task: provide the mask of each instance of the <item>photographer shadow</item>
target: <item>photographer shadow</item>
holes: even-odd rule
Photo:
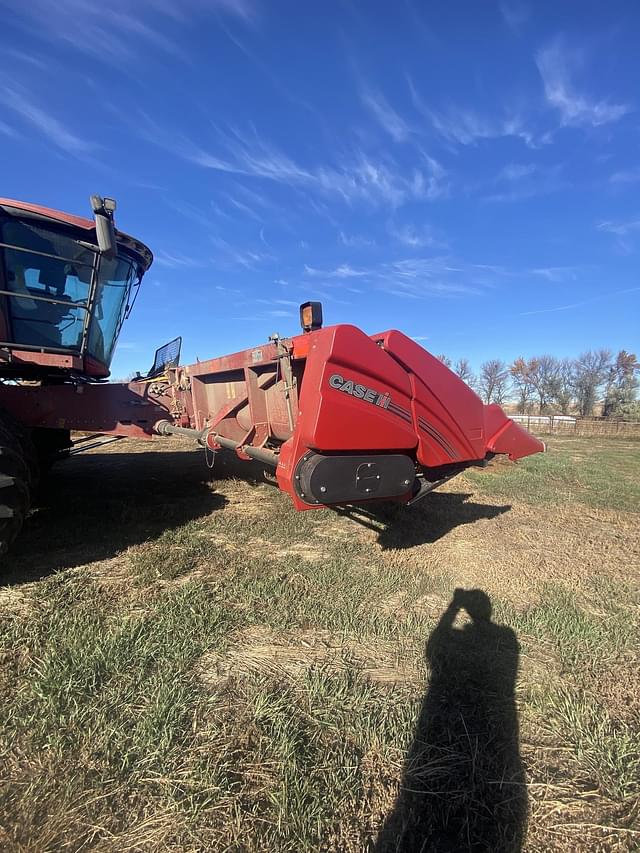
[[[461,853],[465,852],[520,853],[526,832],[527,800],[526,781],[520,757],[518,725],[515,696],[519,649],[514,631],[491,621],[491,601],[482,590],[458,590],[426,643],[426,656],[430,671],[429,683],[402,773],[399,796],[380,833],[375,848],[376,853]],[[464,611],[469,618],[462,628],[453,627],[457,616]]]

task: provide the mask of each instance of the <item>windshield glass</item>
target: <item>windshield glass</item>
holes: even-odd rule
[[[139,282],[138,263],[124,254],[109,260],[71,238],[24,222],[9,220],[3,224],[0,236],[0,256],[4,254],[4,276],[0,275],[8,322],[7,327],[0,335],[3,342],[37,348],[70,351],[88,355],[108,367],[110,363],[117,338],[129,304],[132,290]],[[89,310],[92,317],[87,321]]]
[[[7,300],[11,331],[11,341],[17,344],[80,350],[94,262],[96,254],[73,240],[55,233],[16,221],[10,221],[4,224],[1,237],[4,244],[4,286],[11,295]]]
[[[88,346],[88,353],[103,364],[109,365],[112,357],[115,345],[129,302],[129,295],[138,278],[134,263],[123,256],[109,261],[103,257],[100,262],[96,291],[89,331]]]

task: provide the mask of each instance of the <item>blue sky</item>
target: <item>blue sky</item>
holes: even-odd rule
[[[150,365],[154,348],[178,333],[184,336],[183,362],[212,356],[257,344],[273,331],[297,332],[297,304],[311,297],[323,300],[326,323],[353,322],[371,333],[395,326],[436,352],[469,357],[476,368],[484,358],[539,354],[572,355],[591,347],[640,349],[640,57],[640,7],[638,3],[532,2],[325,2],[315,4],[258,0],[113,0],[108,6],[91,0],[0,1],[3,20],[0,57],[0,194],[87,214],[90,192],[118,198],[117,225],[148,243],[157,257],[122,336],[112,373],[118,377]]]

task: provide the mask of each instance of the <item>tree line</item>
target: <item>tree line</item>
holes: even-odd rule
[[[543,355],[530,358],[518,357],[510,365],[499,359],[491,359],[483,362],[477,375],[472,370],[468,359],[460,358],[454,363],[444,353],[437,357],[480,395],[485,403],[497,403],[502,405],[509,401],[514,401],[520,414],[578,414],[582,416],[593,416],[597,403],[602,402],[602,414],[606,417],[640,418],[640,403],[636,398],[639,385],[640,364],[635,354],[622,350],[615,355],[608,349],[586,351],[576,358],[557,358],[551,355]]]

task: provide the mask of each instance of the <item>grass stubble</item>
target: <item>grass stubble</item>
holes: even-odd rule
[[[0,846],[6,851],[259,851],[374,851],[381,828],[393,810],[429,678],[424,646],[457,587],[482,587],[494,603],[494,620],[514,631],[521,649],[516,698],[528,807],[526,851],[624,851],[640,849],[639,540],[638,530],[640,451],[632,443],[556,439],[548,455],[462,477],[409,513],[386,508],[363,524],[329,511],[296,514],[273,486],[228,477],[208,481],[198,452],[147,454],[140,444],[91,455],[87,470],[75,459],[53,476],[44,510],[31,521],[31,536],[17,551],[0,597]],[[473,822],[480,788],[499,783],[492,762],[478,762],[474,783],[461,793],[450,788],[469,744],[451,742],[431,774],[430,808],[443,812],[454,794]],[[69,508],[81,514],[80,541],[59,530]],[[97,495],[94,476],[106,472]]]

